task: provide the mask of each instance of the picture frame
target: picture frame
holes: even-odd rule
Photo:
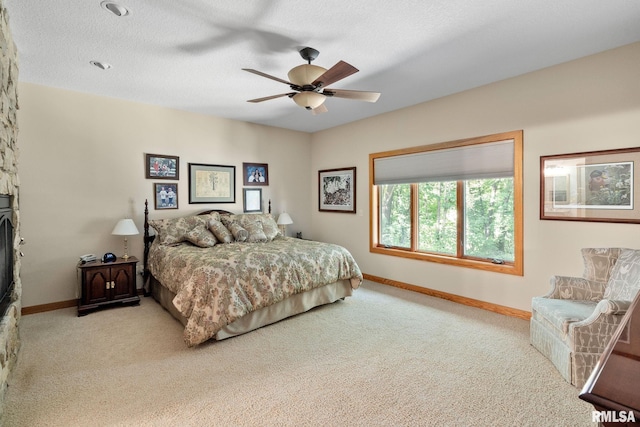
[[[247,213],[256,212],[263,212],[262,205],[262,188],[243,188],[243,212]]]
[[[640,163],[640,148],[617,149],[545,156],[540,156],[540,220],[563,220],[624,223],[640,223],[640,211],[635,203],[640,195],[640,183],[634,166]]]
[[[318,175],[318,195],[319,211],[329,212],[356,213],[356,167],[343,168],[323,170],[319,170]]]
[[[179,180],[179,157],[175,156],[155,154],[147,154],[145,156],[145,175],[147,179],[158,179]]]
[[[154,193],[154,206],[156,210],[173,209],[178,209],[178,183],[153,183]]]
[[[189,204],[206,203],[235,203],[235,192],[236,188],[235,171],[235,166],[194,163],[188,163],[189,177]]]
[[[258,163],[243,163],[243,184],[246,186],[269,186],[268,171],[268,164]]]

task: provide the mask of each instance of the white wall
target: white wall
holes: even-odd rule
[[[310,234],[311,209],[310,138],[308,134],[201,115],[30,84],[22,82],[19,86],[18,143],[20,151],[19,168],[22,235],[26,241],[21,274],[23,285],[23,307],[76,299],[77,282],[76,263],[80,254],[113,252],[119,255],[123,253],[123,239],[110,234],[119,218],[132,217],[142,234],[144,200],[149,199],[151,219],[185,215],[214,207],[242,213],[242,162],[268,163],[270,186],[262,187],[265,206],[270,198],[275,216],[286,209],[295,221],[287,230],[290,236],[297,230]],[[236,204],[188,204],[188,162],[236,166]],[[144,153],[180,156],[179,210],[153,210],[153,184],[162,180],[144,179]],[[130,238],[129,253],[142,260],[143,244],[142,235]]]
[[[547,293],[551,274],[579,275],[583,272],[579,248],[593,246],[618,246],[639,248],[640,225],[539,220],[539,156],[640,146],[640,43],[631,45],[419,105],[314,134],[312,138],[312,170],[357,166],[357,214],[325,213],[313,208],[312,221],[315,238],[342,244],[352,252],[364,272],[385,278],[529,311],[531,297]],[[447,141],[520,129],[524,131],[524,277],[514,276],[369,253],[369,182],[368,157],[370,153]],[[318,196],[316,177],[311,187],[315,204]]]

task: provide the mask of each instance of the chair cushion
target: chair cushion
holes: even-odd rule
[[[616,263],[611,273],[611,277],[606,287],[604,295],[604,299],[617,300],[632,301],[640,288],[640,250],[624,249],[620,254]]]
[[[618,257],[623,249],[621,248],[584,248],[581,250],[584,262],[584,270],[583,277],[589,280],[607,283],[610,277],[610,274],[614,267]]]
[[[558,330],[566,334],[571,323],[581,321],[587,318],[594,312],[597,302],[591,301],[556,299],[540,297],[534,297],[532,300],[532,310],[540,322],[544,320],[552,325]]]

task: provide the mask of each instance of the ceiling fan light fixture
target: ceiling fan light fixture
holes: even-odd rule
[[[329,89],[330,85],[347,77],[359,71],[358,69],[342,60],[337,63],[328,70],[322,67],[309,64],[320,54],[317,50],[307,47],[300,50],[300,55],[310,63],[292,68],[288,73],[288,81],[254,69],[244,68],[242,70],[285,84],[293,91],[265,97],[248,100],[247,102],[256,103],[270,100],[287,96],[294,100],[297,105],[311,111],[314,115],[324,113],[328,111],[324,103],[327,97],[335,97],[370,102],[376,102],[381,93],[364,91]]]
[[[314,109],[318,107],[323,104],[327,97],[317,92],[309,91],[304,91],[294,95],[292,98],[296,104],[306,109]]]
[[[288,72],[288,77],[290,82],[296,85],[301,86],[309,85],[328,70],[322,67],[309,64],[304,64],[299,66],[295,67]]]

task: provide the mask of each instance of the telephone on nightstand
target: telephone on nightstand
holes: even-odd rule
[[[80,260],[81,264],[84,264],[88,262],[97,260],[97,258],[95,254],[86,254],[81,256],[80,255]]]

